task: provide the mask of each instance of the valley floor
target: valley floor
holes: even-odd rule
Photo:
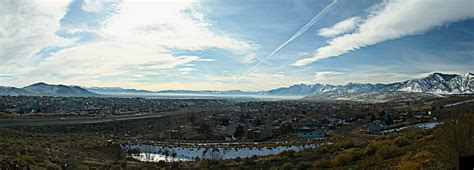
[[[296,101],[288,102],[256,102],[248,103],[236,109],[240,103],[228,105],[224,107],[188,107],[150,117],[146,114],[128,115],[140,117],[136,119],[129,119],[80,123],[75,123],[73,118],[63,114],[66,118],[42,116],[31,119],[32,123],[40,119],[52,119],[61,123],[41,124],[4,124],[0,129],[0,167],[19,167],[37,169],[59,169],[63,168],[80,169],[143,169],[172,168],[202,168],[221,169],[225,168],[264,169],[431,169],[452,169],[458,167],[457,160],[459,156],[474,155],[474,139],[474,116],[473,103],[464,101],[471,100],[464,97],[400,104],[380,103],[367,106],[359,103],[301,103]],[[231,159],[219,159],[219,155],[209,155],[213,159],[195,158],[191,160],[168,162],[172,158],[180,155],[169,149],[158,154],[167,155],[162,161],[150,162],[135,159],[137,154],[144,153],[145,150],[131,150],[123,149],[124,144],[147,144],[157,146],[188,148],[187,151],[197,150],[210,152],[219,148],[236,150],[228,153],[241,154],[238,148],[260,148],[272,152],[272,148],[312,145],[317,146],[295,151],[283,149],[275,154],[245,157],[231,157]],[[246,113],[258,115],[267,111],[277,116],[282,116],[282,120],[300,120],[282,124],[282,128],[273,132],[268,137],[256,136],[247,129],[240,135],[233,131],[233,135],[240,138],[227,141],[221,137],[220,124],[213,123],[236,113]],[[420,118],[409,118],[404,122],[394,123],[391,127],[403,130],[386,133],[375,132],[367,133],[367,126],[373,122],[369,119],[385,120],[386,112],[393,112],[393,107],[400,110],[410,108],[427,109],[439,119],[439,125],[434,128],[414,128],[413,124],[426,119]],[[296,128],[309,117],[317,120],[322,113],[343,117],[347,112],[349,117],[359,115],[358,108],[369,108],[364,112],[379,113],[375,116],[369,115],[350,122],[338,125],[326,130],[328,134],[325,139],[307,140],[299,138],[296,134]],[[247,128],[251,128],[253,118],[243,115],[236,125],[243,125]],[[285,110],[297,105],[302,110],[286,115]],[[3,122],[20,121],[18,117],[2,121]],[[283,112],[278,115],[274,108]],[[259,127],[266,127],[264,123]]]

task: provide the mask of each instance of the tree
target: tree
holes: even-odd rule
[[[293,126],[289,123],[285,123],[285,125],[284,123],[281,129],[281,133],[284,134],[290,134],[295,132],[293,131],[295,131]]]
[[[245,133],[245,129],[239,124],[236,128],[234,133],[234,137],[239,138],[239,139],[242,138]]]
[[[210,126],[206,123],[200,123],[198,126],[198,132],[203,135],[203,137],[207,138],[211,136],[211,130]]]
[[[387,114],[385,123],[389,125],[393,124],[394,122],[392,118],[393,117]]]
[[[194,125],[196,120],[196,117],[194,113],[192,113],[190,117],[188,119],[190,123]]]
[[[372,122],[376,120],[376,118],[374,114],[371,114],[370,117],[370,121]]]
[[[263,123],[261,119],[257,119],[255,123],[257,127],[258,126],[259,126],[263,124]]]

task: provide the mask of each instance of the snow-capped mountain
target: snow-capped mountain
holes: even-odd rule
[[[433,73],[426,77],[388,84],[353,83],[349,83],[345,85],[315,84],[310,85],[304,84],[298,84],[287,87],[283,87],[265,91],[252,91],[230,90],[225,91],[209,90],[174,90],[152,91],[117,88],[106,88],[94,87],[85,89],[77,86],[53,85],[42,83],[37,83],[23,88],[7,87],[0,87],[0,95],[39,95],[62,96],[93,96],[97,95],[96,93],[102,94],[113,93],[146,93],[190,94],[227,95],[256,95],[279,96],[308,96],[323,93],[328,97],[328,93],[341,94],[351,93],[361,95],[365,93],[398,92],[441,94],[474,94],[474,73],[469,73],[462,75],[437,73]]]
[[[474,91],[474,74],[470,73],[463,75],[437,73],[433,73],[426,77],[422,78],[409,80],[407,81],[388,84],[372,84],[368,83],[364,84],[358,83],[349,83],[345,85],[338,85],[320,84],[318,83],[313,85],[299,84],[288,87],[285,87],[266,91],[262,94],[269,95],[283,95],[304,96],[322,93],[359,93],[382,92],[391,92],[395,91],[428,93],[435,94],[472,94]]]
[[[377,91],[373,92],[360,93],[356,92],[336,93],[329,92],[325,93],[319,93],[309,96],[302,98],[302,100],[321,101],[332,101],[336,100],[341,101],[354,101],[374,103],[378,103],[392,101],[396,100],[397,101],[411,101],[421,99],[436,98],[440,97],[436,94],[424,93],[409,92],[397,91]]]
[[[313,94],[317,93],[334,91],[337,90],[336,86],[325,84],[320,84],[318,83],[313,85],[299,84],[288,87],[284,87],[270,90],[266,91],[263,92],[263,95],[288,96],[304,96],[309,94]]]
[[[390,85],[380,84],[373,84],[365,83],[367,84],[353,83],[349,83],[345,85],[340,85],[320,84],[319,83],[312,85],[300,84],[282,88],[266,91],[263,93],[266,95],[279,95],[283,96],[287,95],[294,96],[305,96],[313,94],[324,93],[348,93],[350,92],[365,93],[377,91],[383,91],[389,89]]]
[[[397,89],[397,91],[412,92],[418,92],[438,94],[472,94],[474,89],[474,76],[471,72],[464,75],[446,74],[438,73],[434,73],[424,78],[409,80],[402,83],[402,86]]]

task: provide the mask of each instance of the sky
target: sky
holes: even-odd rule
[[[0,85],[20,87],[39,82],[96,87],[118,87],[151,90],[181,89],[194,90],[225,90],[238,89],[248,91],[265,90],[302,83],[311,84],[318,83],[339,85],[351,82],[360,83],[387,83],[422,77],[434,72],[463,74],[474,71],[474,0],[430,0],[424,1],[392,0],[222,0],[19,0],[0,0]]]

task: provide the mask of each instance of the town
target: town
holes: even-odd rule
[[[458,145],[473,136],[469,133],[448,131],[459,126],[470,128],[471,114],[474,101],[470,95],[458,95],[449,97],[412,101],[403,100],[381,103],[342,101],[319,102],[306,100],[254,101],[240,101],[221,99],[163,99],[141,98],[89,97],[0,96],[0,134],[4,140],[0,143],[2,159],[8,161],[0,163],[3,166],[27,167],[31,165],[53,168],[109,168],[118,166],[124,168],[187,168],[266,167],[270,166],[305,169],[311,167],[319,168],[342,167],[381,167],[385,164],[401,167],[441,166],[433,163],[440,160],[431,154],[456,154],[449,149],[468,145]],[[409,150],[418,150],[425,155],[421,156]],[[470,153],[469,149],[461,148],[462,153]],[[409,161],[404,161],[406,157],[414,157]],[[441,149],[437,143],[445,143]],[[442,164],[447,167],[452,165]]]
[[[184,115],[175,115],[185,117],[184,121],[171,122],[164,126],[150,124],[149,126],[160,127],[158,134],[152,134],[150,140],[186,140],[191,141],[195,140],[222,141],[260,141],[271,140],[280,136],[293,134],[302,139],[325,138],[330,134],[335,132],[340,127],[352,125],[361,133],[378,133],[382,131],[420,123],[437,122],[436,112],[432,110],[438,106],[432,106],[428,103],[403,102],[380,104],[370,104],[358,102],[336,102],[324,103],[308,101],[252,101],[240,102],[225,100],[187,99],[183,100],[165,99],[96,97],[7,96],[0,96],[0,116],[7,118],[35,117],[48,118],[64,118],[68,116],[83,117],[102,117],[124,115],[134,115],[151,114],[176,111],[184,109],[194,111]],[[222,108],[217,111],[204,112],[203,109],[212,107]],[[137,136],[141,136],[142,140],[146,140],[144,131],[138,131]],[[131,133],[126,136],[133,136]]]

